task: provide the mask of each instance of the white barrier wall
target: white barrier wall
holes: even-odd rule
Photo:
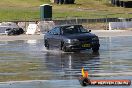
[[[46,32],[54,27],[55,27],[55,23],[52,21],[39,21],[41,22],[33,23],[29,23],[29,25],[28,25],[26,34],[36,34],[45,33]]]
[[[35,33],[37,30],[37,24],[29,24],[29,26],[28,26],[26,34],[35,34]]]
[[[132,22],[109,22],[109,30],[115,29],[128,28],[132,28]]]

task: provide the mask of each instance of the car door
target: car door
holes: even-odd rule
[[[52,39],[52,45],[55,47],[60,47],[61,45],[61,32],[59,27],[55,27],[57,28],[54,28]]]
[[[49,30],[44,37],[44,38],[48,43],[51,47],[52,45],[52,41],[53,33],[53,29],[51,30]]]

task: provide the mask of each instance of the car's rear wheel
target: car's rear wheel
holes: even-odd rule
[[[49,49],[49,44],[47,40],[45,40],[45,44],[43,45],[47,48],[45,49]]]

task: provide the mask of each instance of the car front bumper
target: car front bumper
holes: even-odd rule
[[[83,50],[90,49],[94,47],[100,47],[100,44],[98,43],[76,43],[74,44],[66,43],[65,46],[69,51],[79,50]]]

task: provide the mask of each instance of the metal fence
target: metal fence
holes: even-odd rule
[[[38,19],[30,21],[11,21],[17,24],[18,26],[22,28],[26,31],[27,31],[29,24],[34,24],[38,25],[38,26],[40,29],[41,30],[44,32],[45,32],[51,29],[55,26],[59,25],[72,24],[81,24],[86,28],[93,30],[108,30],[109,28],[109,22],[131,22],[132,20],[132,18],[94,18],[96,19],[92,18],[94,19],[90,18],[92,19],[87,18],[89,19],[85,18],[79,18],[75,17],[77,18],[64,18],[66,19],[62,18],[64,19],[58,18],[54,19],[50,20],[52,19],[38,20]]]
[[[69,18],[71,19],[68,18],[66,19],[56,19],[52,21],[54,21],[56,25],[71,24],[81,24],[88,28],[93,29],[93,30],[96,29],[108,30],[109,22],[128,22],[132,21],[132,18],[94,18],[96,19],[92,18],[94,19],[90,18],[92,19],[80,18],[71,18],[73,19]]]

